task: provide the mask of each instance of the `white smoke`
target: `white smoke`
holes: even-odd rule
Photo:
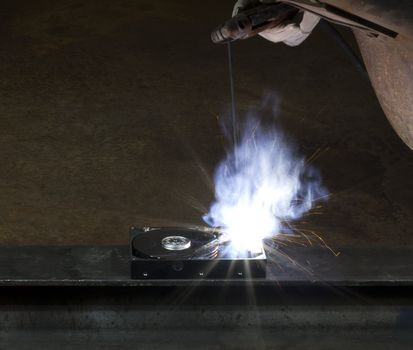
[[[298,156],[291,145],[286,140],[282,133],[273,126],[264,126],[259,119],[249,116],[241,127],[240,134],[237,141],[226,157],[219,165],[215,173],[215,201],[212,205],[208,214],[204,215],[204,221],[211,226],[221,228],[230,238],[235,249],[240,251],[247,250],[254,252],[260,251],[263,238],[279,234],[283,227],[283,223],[297,219],[312,208],[315,200],[326,195],[326,191],[321,185],[319,173],[312,167],[306,165],[304,158]]]

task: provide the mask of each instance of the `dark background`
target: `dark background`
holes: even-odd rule
[[[217,118],[226,114],[229,108],[229,95],[226,47],[211,44],[210,31],[230,15],[233,1],[184,1],[84,0],[36,1],[8,0],[0,4],[0,244],[125,244],[130,225],[178,225],[199,224],[213,197],[210,175],[224,154],[223,139]],[[256,38],[234,44],[234,55],[237,103],[241,111],[260,104],[264,95],[269,92],[277,94],[282,101],[278,123],[294,139],[302,154],[308,157],[320,148],[324,152],[313,162],[321,171],[325,184],[333,195],[323,206],[322,213],[308,217],[306,225],[320,232],[331,246],[352,245],[407,245],[413,242],[413,154],[398,138],[385,118],[369,82],[363,77],[329,33],[318,27],[310,38],[299,47],[293,48]],[[352,34],[346,30],[344,35],[354,45]]]

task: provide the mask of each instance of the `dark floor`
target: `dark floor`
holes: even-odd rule
[[[4,349],[32,350],[35,343],[38,349],[49,350],[57,349],[68,350],[75,348],[93,350],[152,349],[171,349],[175,350],[188,349],[217,350],[228,349],[296,350],[305,348],[311,350],[346,350],[350,348],[356,350],[385,350],[390,349],[411,350],[412,338],[410,331],[378,330],[339,329],[335,328],[321,331],[315,330],[288,329],[276,330],[252,330],[248,329],[224,330],[220,329],[204,330],[162,330],[162,337],[159,336],[159,330],[129,331],[111,330],[97,331],[93,330],[83,331],[56,331],[44,330],[31,332],[11,331],[2,336]]]
[[[222,138],[216,116],[227,113],[229,97],[226,48],[210,43],[209,32],[230,14],[233,1],[105,0],[8,0],[0,4],[0,180],[0,244],[121,244],[126,242],[128,229],[132,224],[155,225],[199,224],[214,194],[208,179],[223,154]],[[281,123],[285,131],[295,139],[303,154],[309,156],[320,148],[325,151],[313,163],[320,168],[326,185],[334,196],[324,205],[323,214],[310,217],[308,225],[321,233],[331,245],[407,245],[413,243],[413,154],[398,138],[387,121],[370,86],[330,35],[319,28],[304,44],[296,48],[273,44],[258,38],[236,44],[234,55],[238,106],[242,110],[258,105],[266,92],[273,92],[282,99]]]
[[[404,292],[392,290],[392,298],[385,297],[375,288],[368,293],[352,290],[338,290],[330,287],[311,291],[311,287],[292,290],[277,288],[262,290],[242,287],[237,289],[215,287],[182,289],[176,288],[97,289],[74,287],[68,290],[50,287],[36,292],[36,288],[3,290],[0,302],[0,333],[1,349],[91,349],[266,349],[294,350],[299,349],[411,349],[413,340],[412,323],[413,312],[410,288]]]

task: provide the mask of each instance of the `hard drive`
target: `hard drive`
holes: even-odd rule
[[[225,239],[225,235],[220,230],[197,228],[192,229],[184,228],[162,227],[161,228],[149,227],[138,228],[132,227],[130,231],[131,275],[132,279],[199,279],[208,278],[225,279],[239,279],[266,278],[266,256],[263,248],[260,252],[253,253],[246,250],[241,252],[234,250],[229,240]]]

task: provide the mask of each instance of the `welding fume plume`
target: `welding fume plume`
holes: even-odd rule
[[[237,141],[218,166],[214,174],[215,190],[215,200],[212,204],[209,211],[203,218],[208,225],[221,228],[229,237],[235,250],[259,251],[264,238],[278,235],[283,228],[283,223],[298,219],[312,208],[317,200],[321,198],[326,198],[327,190],[322,186],[320,174],[313,166],[307,165],[304,158],[298,155],[292,144],[288,142],[282,132],[274,126],[263,125],[259,112],[248,112],[244,122],[239,126],[240,133]],[[275,103],[275,98],[266,98],[262,107],[267,108],[269,103]],[[276,114],[279,110],[277,106],[271,110]]]

